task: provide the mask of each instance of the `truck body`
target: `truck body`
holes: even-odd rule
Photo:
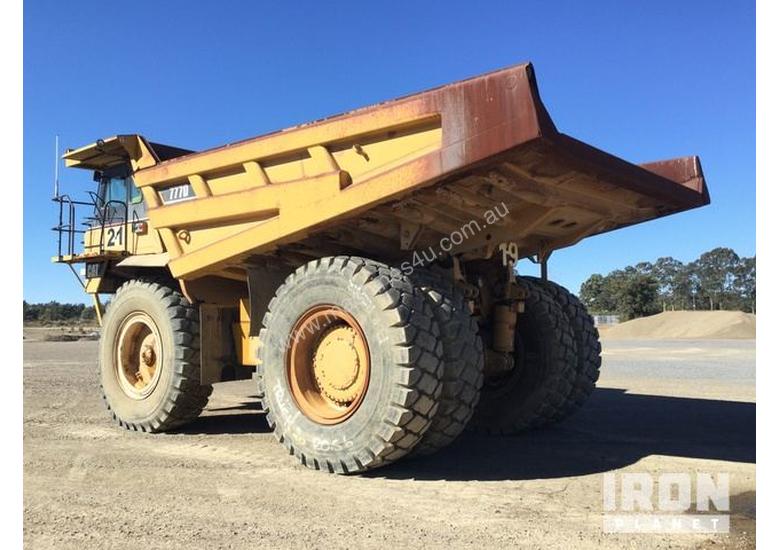
[[[342,256],[367,258],[410,274],[419,267],[436,265],[461,289],[486,343],[484,373],[511,370],[511,362],[494,356],[516,352],[517,315],[522,315],[527,290],[508,290],[513,263],[527,257],[544,265],[552,253],[584,238],[708,204],[709,196],[698,156],[634,165],[559,132],[541,101],[532,65],[522,64],[405,97],[198,153],[154,143],[138,135],[119,135],[64,153],[65,166],[92,170],[100,188],[91,201],[80,202],[60,197],[59,250],[54,262],[86,264],[85,290],[95,296],[114,293],[127,281],[152,275],[172,280],[189,303],[198,305],[200,328],[200,383],[209,384],[224,379],[226,363],[255,366],[261,322],[278,287],[297,269],[313,261]],[[82,205],[94,211],[83,230],[76,229],[75,210]],[[75,246],[74,234],[83,235],[84,249]]]

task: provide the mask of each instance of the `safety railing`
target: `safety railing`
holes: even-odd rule
[[[77,255],[76,235],[85,235],[88,231],[100,228],[99,238],[97,242],[86,243],[82,241],[85,251],[95,252],[99,255],[106,250],[105,244],[106,226],[122,224],[123,232],[128,220],[128,208],[126,202],[117,200],[107,201],[101,205],[102,200],[94,193],[89,191],[90,201],[83,201],[75,200],[66,194],[55,196],[52,200],[59,204],[58,224],[51,229],[57,233],[57,248],[58,258]],[[90,207],[93,215],[84,217],[83,230],[77,224],[77,207]],[[122,238],[122,247],[127,253],[127,238]]]

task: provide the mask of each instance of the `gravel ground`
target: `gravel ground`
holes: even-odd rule
[[[96,376],[97,342],[45,342],[29,340],[24,345],[24,542],[28,548],[123,548],[378,547],[382,546],[614,548],[683,547],[755,547],[755,349],[753,341],[605,341],[603,376],[594,395],[578,415],[553,428],[516,437],[497,438],[466,435],[437,456],[407,461],[361,476],[333,476],[300,467],[270,435],[249,381],[218,384],[205,413],[187,429],[174,434],[146,435],[126,432],[111,425],[99,397]],[[602,481],[604,472],[693,473],[730,473],[731,533],[727,535],[615,535],[602,532]]]

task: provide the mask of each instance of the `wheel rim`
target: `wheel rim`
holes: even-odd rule
[[[365,336],[360,326],[352,315],[337,307],[328,305],[315,307],[303,314],[296,324],[291,335],[286,361],[288,379],[292,395],[300,411],[310,419],[321,424],[335,424],[345,421],[359,408],[368,389],[370,373],[370,356]]]
[[[161,340],[158,328],[150,316],[142,312],[136,312],[127,316],[123,321],[118,333],[116,345],[115,372],[121,388],[125,394],[134,399],[144,399],[153,391],[159,380],[162,369],[163,355]]]

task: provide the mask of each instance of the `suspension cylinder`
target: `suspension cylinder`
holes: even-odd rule
[[[514,302],[507,304],[496,304],[493,309],[493,350],[501,352],[514,352],[514,347],[515,331],[517,323],[518,303]]]

